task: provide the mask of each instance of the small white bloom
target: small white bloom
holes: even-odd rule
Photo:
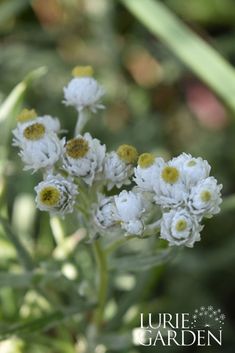
[[[100,102],[105,92],[103,87],[93,78],[88,76],[86,77],[75,77],[69,82],[68,86],[64,88],[64,96],[65,98],[64,103],[69,106],[73,106],[79,111],[83,110],[85,108],[91,109],[90,110],[95,113],[99,109],[103,109],[104,107]]]
[[[34,169],[32,170],[35,171],[42,168],[51,169],[61,156],[63,148],[63,141],[60,141],[57,135],[52,131],[48,130],[44,124],[37,122],[32,122],[23,129],[22,139],[20,136],[17,142],[19,142],[20,150],[19,154],[22,160],[25,164],[24,170]]]
[[[114,197],[104,197],[99,200],[96,211],[94,217],[95,223],[100,227],[104,229],[111,227],[116,225],[119,218],[118,218],[116,206],[114,202]]]
[[[191,214],[185,209],[179,209],[177,210],[172,210],[163,214],[161,225],[160,238],[164,239],[168,241],[170,246],[177,245],[184,245],[188,247],[193,247],[194,243],[200,240],[200,233],[203,227],[195,216]]]
[[[14,146],[18,146],[21,147],[26,143],[28,142],[29,138],[27,138],[31,130],[31,135],[32,137],[33,128],[34,130],[34,134],[36,139],[38,130],[38,133],[40,129],[44,131],[43,136],[50,132],[57,133],[60,131],[60,123],[58,119],[59,118],[53,118],[53,117],[49,115],[44,115],[46,116],[39,116],[26,121],[20,122],[17,123],[17,127],[12,131],[14,136],[13,143]]]
[[[64,216],[65,214],[73,212],[74,205],[75,203],[75,199],[78,193],[77,186],[73,183],[71,179],[66,179],[60,175],[49,175],[46,179],[38,184],[35,188],[36,194],[37,192],[36,201],[37,207],[42,211],[47,211],[53,214],[58,214]]]
[[[158,181],[160,176],[160,172],[161,168],[164,164],[164,160],[161,158],[154,158],[151,154],[147,153],[141,154],[138,160],[138,165],[134,170],[134,180],[139,187],[144,190],[147,191],[153,192],[155,186]]]
[[[103,168],[103,163],[105,155],[106,146],[101,144],[98,139],[93,139],[89,133],[84,134],[84,136],[79,135],[75,138],[67,142],[64,148],[63,167],[68,173],[75,176],[82,177],[85,183],[91,186],[95,178],[98,179],[101,175]]]
[[[154,186],[154,190],[155,194],[154,199],[157,204],[164,208],[178,207],[180,205],[184,202],[187,196],[187,190],[185,185],[183,181],[181,169],[180,169],[175,161],[172,160],[168,162],[161,165],[160,170],[159,177]]]
[[[217,180],[213,177],[209,177],[201,181],[197,185],[192,188],[189,198],[189,202],[188,202],[191,212],[202,216],[211,217],[215,214],[220,213],[220,205],[222,201],[221,194],[222,184],[218,185]]]
[[[145,211],[144,206],[144,201],[140,193],[137,193],[132,191],[128,191],[124,190],[119,195],[115,196],[114,195],[115,202],[119,216],[122,221],[127,222],[131,220],[135,220],[140,218],[143,212]]]
[[[211,168],[207,161],[202,159],[201,157],[195,158],[193,158],[190,154],[182,153],[181,155],[177,157],[172,159],[172,161],[176,167],[180,170],[182,175],[182,179],[185,184],[187,188],[189,188],[197,184],[199,181],[209,177],[210,172]]]
[[[122,223],[122,227],[131,234],[141,234],[144,227],[141,221],[141,217],[145,210],[145,202],[141,194],[136,192],[123,190],[119,195],[114,197],[115,203],[117,210],[118,215]]]
[[[133,164],[136,163],[138,157],[138,153],[135,147],[127,144],[122,144],[124,145],[120,145],[116,152],[107,153],[104,162],[104,178],[106,181],[108,190],[112,189],[113,185],[119,188],[123,185],[127,185],[130,184],[130,177],[133,173]]]
[[[115,186],[119,188],[123,185],[127,185],[131,183],[130,178],[133,172],[133,166],[130,164],[125,163],[123,160],[121,160],[117,153],[113,151],[114,152],[107,153],[104,160],[104,177],[107,182],[107,189],[110,190]]]

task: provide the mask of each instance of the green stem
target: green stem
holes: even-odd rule
[[[34,269],[34,266],[33,261],[27,250],[25,248],[16,235],[13,231],[7,220],[1,217],[0,218],[0,222],[8,238],[12,243],[14,246],[18,254],[20,260],[25,269],[25,270],[30,271]]]
[[[95,240],[93,244],[93,248],[97,265],[98,267],[99,282],[98,287],[98,307],[95,314],[95,322],[98,329],[102,325],[107,294],[108,280],[108,272],[106,254],[103,250],[99,240]]]

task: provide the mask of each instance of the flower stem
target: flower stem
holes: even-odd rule
[[[87,123],[88,119],[87,113],[83,110],[80,110],[82,111],[78,112],[78,117],[75,129],[75,137],[80,134],[81,134],[82,131],[86,123]]]
[[[107,260],[105,251],[103,251],[102,247],[99,240],[95,240],[93,244],[93,248],[97,265],[98,267],[99,280],[98,289],[98,307],[95,314],[95,321],[97,328],[100,328],[102,324],[103,320],[105,306],[107,295],[108,279],[108,275]]]

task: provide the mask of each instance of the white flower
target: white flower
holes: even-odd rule
[[[60,141],[56,133],[51,130],[43,123],[39,122],[35,122],[36,119],[33,121],[23,123],[23,127],[22,132],[20,125],[14,132],[16,137],[15,144],[20,146],[20,150],[19,154],[22,160],[25,164],[24,170],[34,169],[32,170],[35,171],[42,168],[51,169],[61,156],[63,148],[63,141]]]
[[[160,170],[164,163],[164,160],[161,158],[154,158],[151,154],[147,153],[141,154],[138,160],[138,165],[134,170],[134,180],[139,187],[144,190],[147,191],[153,192],[155,186],[159,179],[160,175]]]
[[[118,218],[116,206],[114,202],[114,197],[100,197],[100,199],[97,206],[95,215],[94,216],[95,223],[100,227],[104,229],[111,227],[117,224]]]
[[[103,168],[103,163],[105,155],[106,146],[101,144],[98,139],[93,139],[89,133],[83,135],[85,136],[79,135],[73,139],[67,142],[64,148],[63,164],[63,168],[70,174],[75,176],[82,177],[85,183],[91,186],[95,178],[98,179],[101,175]]]
[[[218,185],[217,180],[213,177],[209,177],[201,181],[197,185],[193,187],[190,194],[188,203],[189,205],[190,211],[198,215],[209,217],[211,217],[215,214],[220,213],[220,205],[222,201],[221,197],[221,193],[222,185]]]
[[[42,211],[47,211],[53,214],[58,214],[64,216],[65,214],[73,212],[74,205],[75,203],[75,199],[78,193],[77,186],[73,183],[71,179],[66,179],[60,175],[52,176],[54,175],[49,175],[46,179],[38,184],[35,188],[36,194],[37,192],[36,201],[37,207]]]
[[[200,240],[200,233],[203,227],[195,216],[191,214],[185,209],[179,209],[177,210],[172,210],[163,214],[161,225],[160,238],[164,239],[168,241],[170,246],[177,245],[184,245],[188,247],[193,247],[194,243]]]
[[[107,153],[104,160],[104,177],[107,182],[107,189],[110,190],[115,186],[119,188],[123,185],[127,185],[131,183],[130,179],[129,179],[133,172],[133,167],[131,164],[127,164],[119,158],[118,154],[117,153],[113,151],[114,152]]]
[[[135,147],[131,145],[124,144],[120,145],[116,152],[107,153],[105,157],[104,164],[104,178],[107,183],[107,189],[110,190],[115,186],[119,188],[123,185],[127,185],[131,183],[130,179],[129,179],[133,172],[133,165],[136,161],[138,157],[138,153]]]
[[[154,199],[157,204],[164,208],[177,207],[185,202],[187,195],[187,190],[185,185],[183,181],[182,172],[176,161],[172,160],[168,162],[161,165],[160,170],[159,177],[154,186],[154,190],[155,194]]]
[[[201,157],[197,158],[193,158],[190,154],[182,153],[181,155],[177,157],[172,159],[172,162],[180,171],[181,169],[182,179],[184,183],[188,189],[193,186],[197,184],[199,181],[204,179],[208,177],[210,173],[211,168],[207,161],[202,159]]]
[[[17,126],[13,131],[14,138],[13,139],[13,145],[21,147],[26,143],[27,143],[29,139],[37,139],[37,135],[40,131],[40,129],[43,133],[42,136],[52,132],[57,134],[60,130],[60,123],[58,119],[54,118],[49,115],[44,115],[46,116],[40,116],[32,118],[32,119],[20,122],[20,120],[17,124]],[[33,129],[34,131],[34,136],[33,133]]]
[[[142,234],[144,227],[140,219],[142,215],[145,211],[145,202],[141,194],[136,192],[123,190],[119,195],[114,197],[115,203],[117,210],[118,215],[122,223],[122,227],[130,234]]]
[[[82,111],[85,108],[89,108],[92,112],[96,112],[98,108],[99,109],[103,109],[104,107],[100,102],[101,99],[105,92],[103,87],[100,85],[98,83],[93,77],[89,77],[93,75],[93,68],[89,67],[76,67],[73,71],[74,78],[69,82],[68,86],[64,88],[64,98],[65,96],[64,104],[74,106],[78,111]]]

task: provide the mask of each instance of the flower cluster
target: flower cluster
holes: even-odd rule
[[[60,138],[61,129],[59,119],[48,115],[40,116],[33,110],[24,109],[17,119],[17,125],[13,132],[14,138],[12,143],[20,149],[19,154],[25,165],[24,170],[42,171],[43,179],[35,188],[37,207],[41,210],[62,216],[72,212],[81,212],[88,227],[94,232],[102,234],[118,229],[126,235],[139,236],[146,236],[160,231],[160,238],[167,240],[170,245],[183,245],[192,247],[196,241],[200,240],[203,219],[211,217],[220,211],[222,185],[218,185],[216,179],[210,175],[211,168],[206,160],[200,158],[194,158],[189,154],[183,153],[179,156],[168,161],[164,161],[162,157],[156,157],[150,153],[139,154],[134,146],[127,144],[120,145],[116,151],[106,152],[106,146],[87,132],[81,133],[90,115],[104,108],[101,100],[104,94],[104,88],[92,77],[93,73],[92,67],[76,67],[73,71],[74,77],[64,89],[64,104],[74,106],[78,113],[78,118],[73,139]]]

